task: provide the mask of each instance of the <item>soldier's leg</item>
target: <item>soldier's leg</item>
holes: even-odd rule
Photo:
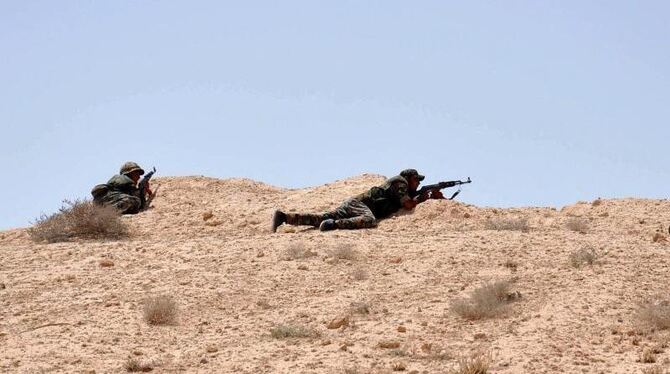
[[[109,205],[114,207],[122,214],[137,214],[140,210],[141,202],[139,198],[131,195],[123,194],[114,194],[105,201],[105,205]]]
[[[276,229],[284,223],[292,225],[304,225],[316,227],[319,227],[324,220],[333,220],[348,217],[347,207],[347,201],[335,210],[318,214],[310,213],[285,213],[279,210],[275,211],[271,228],[272,232],[276,232]]]
[[[349,199],[341,207],[344,213],[337,218],[334,223],[336,228],[341,229],[352,229],[371,228],[377,226],[377,221],[371,210],[361,201],[354,199]]]

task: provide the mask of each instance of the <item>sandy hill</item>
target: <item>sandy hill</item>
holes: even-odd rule
[[[0,372],[43,372],[92,373],[121,372],[131,356],[160,372],[327,373],[445,372],[457,366],[458,359],[478,352],[490,352],[493,373],[632,373],[670,364],[669,331],[643,329],[636,315],[640,303],[652,297],[670,295],[670,247],[666,240],[670,218],[669,200],[624,199],[583,202],[557,210],[550,208],[482,208],[454,201],[428,201],[412,212],[383,221],[377,229],[321,233],[317,230],[282,226],[276,235],[267,229],[273,209],[319,211],[335,207],[344,199],[384,180],[381,176],[365,175],[313,188],[288,190],[245,179],[220,180],[202,177],[156,178],[161,194],[150,211],[123,219],[133,228],[130,240],[34,244],[23,229],[0,232]],[[451,304],[484,284],[498,280],[509,280],[513,291],[521,294],[500,316],[470,321],[452,312]],[[170,294],[180,307],[176,325],[152,326],[143,320],[143,302],[147,297]],[[289,339],[272,338],[271,330],[283,324],[305,327],[315,336]],[[598,255],[595,264],[573,267],[570,255],[582,249],[591,249]],[[653,349],[656,364],[640,362],[644,352]],[[467,201],[467,190],[459,197]]]

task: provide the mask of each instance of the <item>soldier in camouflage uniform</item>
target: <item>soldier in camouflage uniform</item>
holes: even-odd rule
[[[94,198],[94,202],[101,205],[106,205],[115,207],[121,214],[136,214],[142,210],[142,204],[139,190],[136,185],[145,171],[135,162],[127,162],[122,165],[119,174],[114,176],[105,184],[95,186],[91,192]],[[153,193],[147,184],[146,189],[146,196],[149,201],[153,198]]]
[[[376,226],[379,220],[389,216],[402,208],[411,210],[419,203],[431,198],[440,198],[438,191],[429,196],[428,192],[413,198],[409,196],[416,191],[424,176],[419,174],[415,169],[405,169],[399,175],[386,180],[383,185],[372,188],[366,192],[346,200],[343,204],[333,211],[320,214],[304,213],[285,213],[279,210],[275,211],[272,224],[272,231],[276,232],[277,227],[284,223],[292,225],[305,225],[317,227],[322,231],[327,231],[337,229],[352,229],[371,228]]]

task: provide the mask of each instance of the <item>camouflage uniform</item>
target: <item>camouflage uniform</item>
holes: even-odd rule
[[[406,200],[411,198],[408,195],[408,182],[401,176],[397,176],[387,180],[383,185],[372,188],[366,192],[346,200],[343,204],[333,211],[318,214],[286,213],[285,223],[293,225],[305,225],[319,227],[324,220],[333,219],[336,229],[352,229],[371,228],[377,226],[377,220],[385,218],[398,211]]]
[[[121,214],[133,214],[138,213],[141,209],[141,205],[140,192],[133,180],[127,175],[134,171],[139,171],[141,176],[145,172],[136,163],[130,162],[126,162],[121,168],[120,174],[114,176],[105,184],[94,187],[92,194],[94,197],[94,202],[98,204],[112,206],[116,208]]]

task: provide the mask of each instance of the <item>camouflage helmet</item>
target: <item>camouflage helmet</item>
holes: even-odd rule
[[[406,169],[400,172],[400,176],[408,180],[413,176],[417,177],[418,182],[419,181],[423,181],[425,177],[422,175],[420,175],[416,169]]]
[[[125,175],[126,175],[135,171],[139,171],[140,175],[144,175],[144,171],[137,163],[133,162],[126,162],[121,166],[120,170],[120,174]]]

